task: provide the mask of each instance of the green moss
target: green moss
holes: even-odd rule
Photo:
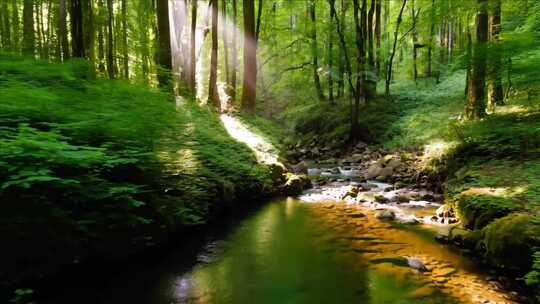
[[[484,252],[485,257],[488,262],[500,268],[516,271],[523,274],[529,271],[532,266],[533,259],[532,256],[534,247],[540,245],[540,227],[534,224],[530,215],[522,213],[515,213],[496,220],[491,223],[482,230],[483,238],[480,244]]]
[[[455,206],[456,206],[457,212],[463,226],[470,229],[481,229],[495,219],[505,216],[513,211],[517,209],[517,207],[512,200],[500,197],[495,197],[475,195],[460,195]]]

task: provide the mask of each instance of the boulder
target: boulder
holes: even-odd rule
[[[383,204],[385,204],[389,202],[389,200],[385,197],[382,195],[376,195],[374,198],[376,202]]]
[[[304,161],[302,161],[295,165],[292,165],[291,167],[291,171],[295,173],[303,174],[307,174],[308,166],[306,162]]]
[[[408,266],[413,269],[423,272],[429,271],[422,261],[420,259],[412,257],[405,257],[407,261]]]
[[[391,220],[395,219],[395,213],[392,211],[388,210],[384,210],[382,211],[377,211],[375,214],[376,218],[379,219],[387,220]]]
[[[307,189],[311,187],[311,183],[309,179],[306,175],[300,175],[289,173],[287,173],[286,178],[287,179],[285,183],[282,188],[282,192],[286,195],[293,196],[301,194],[304,189]]]

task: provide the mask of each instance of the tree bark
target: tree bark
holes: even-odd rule
[[[99,24],[97,25],[99,29],[98,32],[98,69],[101,74],[105,74],[105,56],[104,35],[104,25],[100,17],[99,21],[100,20]],[[103,0],[98,0],[98,14],[101,15],[104,10],[104,5]]]
[[[381,0],[372,0],[376,2],[375,3],[376,8],[375,9],[375,23],[374,28],[376,40],[376,73],[379,78],[380,73],[381,59],[381,26],[381,10],[382,12]]]
[[[12,47],[11,40],[11,30],[9,13],[8,6],[8,0],[4,0],[3,2],[2,0],[1,10],[3,11],[2,15],[4,32],[3,35],[2,43],[4,48],[8,48]]]
[[[17,4],[18,4],[18,0],[12,0],[12,17],[11,22],[13,31],[12,34],[12,48],[15,50],[19,50],[20,43],[19,45],[20,30],[19,23],[20,23],[19,16],[19,10]]]
[[[123,65],[124,78],[129,80],[129,63],[128,42],[128,28],[127,21],[128,17],[127,12],[127,0],[122,0],[122,37]]]
[[[171,71],[172,67],[171,46],[170,37],[169,14],[168,0],[156,0],[157,16],[158,40],[157,60],[159,65],[158,70],[158,82],[161,88],[171,88]]]
[[[333,104],[335,103],[334,98],[334,88],[333,53],[333,46],[334,38],[333,34],[334,30],[334,15],[332,10],[330,10],[329,32],[328,33],[328,64],[329,68],[328,79],[328,95],[329,101],[332,105]]]
[[[402,17],[404,9],[406,5],[407,0],[403,0],[401,8],[397,19],[396,28],[394,34],[394,38],[392,50],[387,66],[387,72],[385,84],[385,92],[386,96],[390,96],[390,85],[392,77],[392,74],[393,60],[395,56],[396,47],[398,39],[399,27],[402,21]]]
[[[84,43],[85,53],[89,60],[90,68],[90,74],[93,79],[96,75],[95,64],[96,58],[94,44],[95,46],[94,27],[94,9],[92,0],[84,0],[83,4],[84,20]]]
[[[478,10],[476,24],[476,38],[477,40],[473,52],[473,58],[469,82],[468,86],[467,103],[465,114],[467,119],[476,119],[484,117],[486,113],[485,97],[484,95],[485,87],[486,65],[486,44],[488,40],[488,25],[487,0],[477,0]]]
[[[221,27],[222,37],[223,43],[224,59],[225,81],[227,85],[225,90],[227,94],[229,93],[229,89],[228,88],[230,80],[229,75],[229,54],[228,33],[228,29],[227,6],[227,0],[222,0],[222,16],[223,24]]]
[[[108,74],[110,79],[116,79],[116,66],[114,54],[113,26],[114,11],[113,4],[113,0],[107,0],[108,19],[107,44],[107,68]]]
[[[211,0],[210,4],[211,6],[211,32],[212,39],[210,67],[209,84],[208,103],[214,107],[216,111],[221,112],[220,101],[217,89],[217,76],[218,36],[218,0]]]
[[[22,42],[23,49],[23,53],[29,55],[34,56],[35,48],[35,41],[34,22],[33,13],[34,9],[34,5],[33,0],[24,0],[23,7],[23,44]]]
[[[72,44],[72,53],[73,57],[82,58],[86,56],[85,52],[84,43],[83,18],[82,0],[70,0],[70,16]]]
[[[191,0],[191,23],[190,56],[189,79],[189,86],[191,91],[193,95],[196,95],[196,51],[197,53],[196,46],[196,37],[197,15],[197,10],[198,6],[196,0]]]
[[[429,39],[428,43],[427,58],[426,70],[425,71],[426,77],[431,77],[432,75],[432,69],[433,47],[433,41],[435,26],[435,0],[432,0],[431,9],[431,21]]]
[[[309,8],[309,12],[311,21],[311,29],[310,36],[312,44],[312,58],[313,78],[316,91],[318,99],[322,101],[326,99],[323,92],[318,71],[319,67],[318,62],[318,48],[316,27],[317,25],[316,19],[315,4],[315,0],[311,0],[308,4]]]
[[[374,49],[375,44],[374,39],[374,30],[375,26],[374,22],[375,6],[375,0],[372,0],[367,17],[367,21],[365,25],[365,30],[367,33],[367,39],[368,43],[367,50],[368,64],[368,68],[366,71],[366,94],[369,99],[376,94],[376,82],[377,84],[376,75],[375,50]]]
[[[237,23],[237,0],[232,0],[233,25],[232,46],[232,70],[230,90],[229,97],[230,95],[230,105],[232,106],[236,103],[237,79],[238,62],[237,45],[237,39],[238,41],[237,32],[238,32],[236,27]]]
[[[251,113],[254,113],[255,109],[256,95],[257,73],[257,65],[256,61],[257,45],[255,30],[254,7],[253,1],[243,1],[244,36],[244,75],[242,92],[241,103],[243,111]]]
[[[413,78],[415,82],[416,82],[418,78],[417,57],[417,48],[418,36],[416,28],[417,22],[417,14],[415,10],[415,0],[412,0],[411,4],[412,24],[412,40],[413,48],[412,52],[413,68]]]
[[[489,30],[490,50],[489,54],[491,58],[489,63],[488,84],[488,110],[493,111],[496,105],[504,105],[504,97],[502,85],[501,60],[501,56],[499,47],[500,43],[500,39],[499,37],[501,30],[501,0],[494,0],[490,9],[489,20]]]

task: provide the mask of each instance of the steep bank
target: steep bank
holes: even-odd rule
[[[0,284],[13,286],[30,279],[39,279],[56,272],[65,264],[79,263],[93,256],[115,259],[163,242],[170,233],[179,233],[189,226],[205,224],[222,212],[239,208],[274,192],[276,186],[267,167],[258,164],[252,150],[229,137],[217,115],[192,101],[177,109],[169,95],[140,84],[131,84],[124,81],[92,80],[87,73],[86,61],[73,61],[60,65],[2,54],[0,58],[0,178],[2,206],[0,236],[2,251]]]

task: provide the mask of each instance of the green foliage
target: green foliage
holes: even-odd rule
[[[0,59],[0,198],[2,205],[0,232],[3,251],[1,280],[10,275],[9,281],[17,281],[52,271],[63,262],[84,258],[89,254],[113,256],[126,254],[168,231],[174,231],[185,225],[205,223],[221,209],[234,202],[249,201],[272,191],[273,185],[268,168],[257,165],[251,150],[229,138],[215,113],[192,102],[177,109],[168,94],[122,81],[91,80],[86,73],[88,67],[86,61],[73,61],[63,64],[54,64],[3,54]]]

